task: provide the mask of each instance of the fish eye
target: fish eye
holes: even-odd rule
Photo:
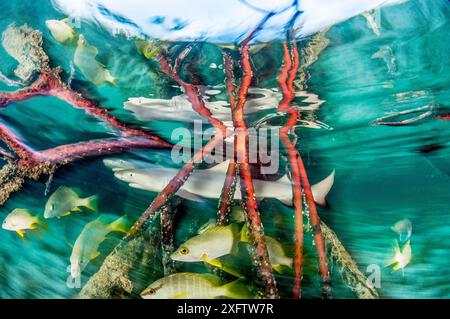
[[[189,249],[186,247],[181,247],[180,249],[180,253],[183,255],[187,255],[189,253]]]
[[[151,288],[147,290],[147,294],[150,295],[154,295],[156,293],[156,289],[152,288]]]

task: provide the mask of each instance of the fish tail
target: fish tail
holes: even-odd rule
[[[397,262],[396,258],[394,258],[390,260],[386,263],[385,267],[388,267],[396,263],[397,263]]]
[[[283,266],[280,264],[275,264],[277,265],[272,265],[272,267],[277,273],[282,274],[283,274],[283,270],[284,270]]]
[[[115,86],[117,85],[118,80],[119,79],[115,77],[111,75],[111,74],[108,69],[107,71],[106,69],[105,74],[105,81]]]
[[[43,230],[48,231],[48,227],[46,222],[42,219],[37,216],[36,217],[36,224],[40,226]]]
[[[222,286],[225,296],[235,299],[249,299],[254,297],[250,291],[247,284],[246,283],[243,279],[238,279]]]
[[[248,243],[249,241],[248,234],[248,230],[246,225],[244,223],[244,225],[241,230],[240,233],[240,241],[244,243]]]
[[[108,226],[111,231],[119,232],[123,233],[127,233],[129,230],[131,225],[130,221],[127,216],[123,216],[113,222]]]
[[[93,212],[97,212],[98,210],[98,195],[93,195],[84,199],[84,205],[81,205],[87,208]]]

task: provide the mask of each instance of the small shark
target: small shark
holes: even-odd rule
[[[104,162],[106,166],[110,167],[113,171],[116,178],[128,183],[131,187],[159,193],[172,179],[177,174],[178,170],[174,168],[168,168],[157,166],[142,168],[134,168],[130,169],[131,163],[126,163],[122,160],[109,159]],[[229,161],[225,161],[211,168],[194,171],[190,177],[178,191],[176,194],[181,197],[189,200],[200,201],[204,198],[218,199],[221,193],[224,183],[227,169]],[[291,182],[286,174],[276,181],[267,181],[259,179],[253,179],[255,193],[259,201],[265,198],[276,198],[288,206],[292,206],[292,189]],[[311,186],[315,202],[320,205],[326,205],[326,197],[333,185],[335,172],[334,169],[331,174],[317,184]],[[241,191],[235,191],[234,200],[241,200]]]

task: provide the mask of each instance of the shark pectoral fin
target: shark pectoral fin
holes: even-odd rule
[[[179,189],[176,194],[176,195],[181,197],[185,199],[197,202],[204,202],[205,200],[205,199],[199,196],[184,189]]]
[[[21,238],[25,238],[25,231],[21,230],[17,230],[16,232]]]
[[[326,206],[326,197],[331,189],[334,183],[335,170],[333,170],[331,174],[317,184],[311,186],[311,190],[313,194],[314,200],[317,204],[324,206]]]

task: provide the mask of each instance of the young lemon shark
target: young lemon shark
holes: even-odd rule
[[[105,159],[104,164],[113,170],[115,177],[129,184],[131,187],[156,192],[160,192],[172,179],[177,174],[178,170],[174,168],[167,168],[159,166],[149,166],[149,164],[143,164],[117,159]],[[209,169],[196,170],[192,174],[176,194],[181,197],[189,200],[200,201],[204,198],[214,199],[218,199],[224,184],[227,169],[229,161],[225,161]],[[259,201],[265,198],[276,198],[288,206],[292,206],[292,187],[291,182],[286,174],[279,179],[274,181],[267,181],[259,179],[253,179],[255,193]],[[315,202],[320,205],[326,205],[326,197],[333,185],[335,172],[334,169],[331,174],[317,184],[311,186],[311,188]],[[241,200],[241,192],[236,190],[234,200]],[[239,189],[239,179],[237,182],[237,189]]]

